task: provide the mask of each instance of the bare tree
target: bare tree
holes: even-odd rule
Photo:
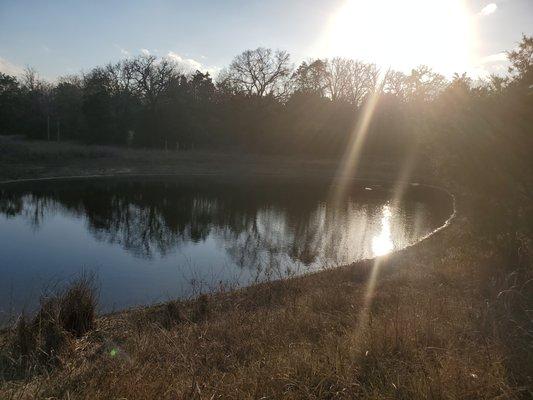
[[[389,93],[397,97],[402,100],[405,100],[407,95],[408,89],[408,77],[402,72],[390,70],[385,76],[384,83],[384,92]]]
[[[38,119],[40,114],[46,119],[46,136],[49,141],[50,139],[50,118],[54,111],[53,108],[53,85],[39,78],[37,71],[34,68],[27,66],[22,75],[22,86],[27,92],[31,106],[34,111],[34,117]]]
[[[445,77],[435,72],[427,66],[422,65],[412,70],[410,75],[407,78],[407,95],[409,100],[425,102],[431,101],[437,98],[440,93],[446,88],[447,84]]]
[[[254,50],[248,50],[235,57],[228,69],[221,74],[221,84],[237,92],[242,92],[251,96],[265,96],[269,95],[277,98],[281,98],[288,93],[291,73],[290,56],[286,51],[274,50],[260,47]]]
[[[114,64],[109,64],[105,66],[105,71],[108,75],[110,79],[110,87],[111,91],[115,94],[125,92],[129,92],[134,90],[136,82],[134,72],[135,72],[134,68],[135,62],[134,60],[124,60]]]
[[[339,58],[337,57],[327,61],[326,66],[326,70],[327,92],[330,98],[335,101],[342,99],[346,99],[346,95],[350,83],[349,74],[349,60],[344,58]]]
[[[22,84],[24,88],[31,92],[40,89],[43,83],[40,79],[36,70],[32,67],[26,66],[22,74]]]
[[[163,92],[168,89],[173,80],[179,78],[179,74],[174,63],[165,58],[158,60],[155,56],[149,55],[147,56],[141,56],[131,60],[129,65],[123,68],[125,76],[131,76],[134,82],[134,89],[147,104],[154,106]]]
[[[348,64],[349,72],[348,98],[351,103],[357,106],[360,106],[365,97],[370,93],[374,91],[378,82],[379,71],[375,64],[365,63],[358,61],[350,60]]]
[[[373,91],[377,83],[379,72],[375,64],[369,64],[355,60],[337,57],[327,61],[326,66],[326,71],[327,91],[332,100],[344,100],[356,106],[360,106],[366,95]]]

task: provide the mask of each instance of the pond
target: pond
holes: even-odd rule
[[[444,224],[453,212],[452,197],[437,188],[409,185],[399,203],[393,203],[393,189],[387,185],[355,182],[347,189],[342,199],[330,200],[336,185],[324,180],[253,177],[239,179],[217,176],[142,176],[123,177],[77,178],[16,182],[0,186],[0,318],[37,307],[39,296],[85,271],[92,271],[96,274],[100,298],[100,312],[106,312],[188,296],[225,287],[247,285],[268,279],[278,279],[315,271],[385,254],[417,242]]]

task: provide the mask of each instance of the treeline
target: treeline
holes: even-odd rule
[[[169,59],[142,56],[95,68],[86,73],[59,78],[54,84],[39,79],[35,71],[28,68],[20,78],[0,73],[0,134],[24,134],[31,138],[53,140],[76,140],[85,142],[159,148],[175,150],[232,146],[258,152],[281,152],[310,155],[337,155],[343,153],[355,128],[370,107],[373,115],[368,128],[365,152],[370,154],[403,155],[420,141],[420,127],[439,119],[441,127],[458,122],[467,111],[486,112],[497,103],[500,110],[505,103],[514,112],[531,112],[533,38],[524,36],[517,50],[508,53],[511,66],[506,77],[491,76],[488,80],[475,83],[464,74],[455,74],[450,81],[423,65],[408,73],[380,70],[376,65],[343,58],[309,60],[294,68],[287,52],[260,48],[243,52],[214,80],[209,74],[199,71],[187,73]]]

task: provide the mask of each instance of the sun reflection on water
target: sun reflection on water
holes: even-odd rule
[[[394,245],[392,240],[391,227],[391,223],[390,221],[392,214],[390,206],[386,205],[382,207],[381,230],[379,234],[372,238],[372,249],[374,256],[381,256],[385,255],[389,253],[394,249]]]

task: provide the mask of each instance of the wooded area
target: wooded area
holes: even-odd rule
[[[480,135],[475,142],[484,141],[481,124],[499,114],[500,121],[515,121],[519,118],[530,118],[532,107],[532,71],[533,37],[524,36],[516,50],[507,53],[511,66],[506,76],[495,76],[475,82],[465,74],[456,74],[449,80],[423,65],[408,73],[380,70],[376,65],[343,58],[308,60],[294,68],[287,52],[261,48],[243,52],[213,80],[209,73],[198,71],[191,73],[169,59],[145,55],[94,68],[88,72],[59,78],[54,84],[40,79],[36,71],[28,67],[21,78],[0,73],[0,134],[23,134],[30,138],[49,140],[74,140],[82,142],[180,150],[194,148],[210,148],[235,147],[254,152],[270,152],[317,156],[335,156],[343,153],[358,122],[373,99],[371,120],[365,144],[365,153],[390,157],[403,156],[427,138],[422,131],[447,129],[452,125],[468,126],[475,118],[477,127],[467,135]],[[439,139],[448,140],[445,132]],[[458,143],[471,140],[462,137]]]

